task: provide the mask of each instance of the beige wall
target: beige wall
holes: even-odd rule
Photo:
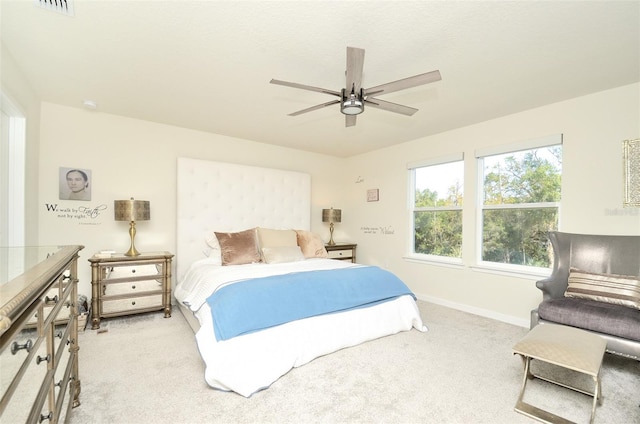
[[[387,267],[403,278],[419,297],[524,325],[528,322],[529,311],[539,303],[541,296],[534,284],[535,277],[527,278],[484,272],[474,268],[476,253],[476,210],[473,199],[477,195],[475,149],[558,134],[564,135],[561,218],[560,227],[561,231],[584,233],[640,235],[640,208],[622,208],[623,191],[622,140],[640,137],[640,84],[634,84],[508,116],[406,143],[348,159],[349,173],[346,177],[349,202],[343,206],[343,216],[357,217],[340,227],[359,245],[358,260]],[[407,250],[409,223],[407,203],[408,162],[451,154],[465,152],[465,183],[463,267],[449,267],[406,261],[403,257]],[[366,203],[365,192],[371,188],[380,188],[380,202]]]
[[[309,172],[312,176],[312,229],[328,239],[328,229],[320,221],[320,209],[330,206],[343,209],[343,222],[336,226],[335,240],[358,242],[358,261],[387,267],[403,278],[419,297],[526,326],[529,312],[539,302],[540,294],[534,285],[535,279],[483,272],[475,268],[475,208],[471,200],[476,195],[474,149],[556,134],[564,133],[563,199],[560,225],[563,231],[611,234],[640,234],[640,209],[621,208],[622,184],[621,140],[640,137],[640,84],[635,84],[555,104],[425,138],[347,159],[341,159],[143,121],[40,102],[3,49],[2,88],[26,112],[28,125],[27,221],[30,226],[29,244],[82,244],[86,246],[80,262],[81,293],[90,295],[88,256],[101,249],[125,250],[128,246],[127,224],[113,221],[113,200],[133,197],[151,201],[152,220],[138,225],[137,247],[141,250],[175,250],[176,158],[182,156]],[[446,267],[405,260],[409,223],[407,208],[407,162],[461,151],[465,153],[465,194],[464,219],[465,231],[463,267]],[[76,167],[92,169],[92,198],[90,202],[58,200],[58,167]],[[366,202],[366,189],[380,188],[380,202]],[[57,213],[46,207],[57,207]]]
[[[81,244],[86,246],[80,261],[80,293],[90,294],[90,272],[87,258],[97,251],[108,249],[125,252],[129,247],[128,224],[113,220],[113,200],[132,198],[151,201],[151,220],[137,224],[136,248],[141,251],[168,250],[175,253],[176,239],[176,163],[179,156],[308,172],[312,180],[312,230],[327,233],[320,219],[322,207],[340,200],[336,187],[341,187],[339,176],[332,171],[341,168],[344,159],[289,149],[128,118],[61,106],[49,103],[42,103],[39,202],[40,244]],[[90,169],[92,178],[92,201],[58,200],[58,167]]]
[[[26,118],[26,149],[25,153],[26,165],[25,185],[26,189],[25,198],[25,244],[35,246],[38,242],[37,223],[38,215],[36,206],[38,199],[38,158],[40,129],[39,125],[40,115],[40,100],[28,82],[24,78],[4,44],[0,43],[0,55],[1,59],[0,76],[2,91],[21,112]]]

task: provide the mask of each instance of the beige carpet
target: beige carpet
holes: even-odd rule
[[[522,328],[425,302],[418,302],[424,322],[430,327],[427,333],[412,331],[380,339],[322,357],[285,375],[266,390],[256,393],[250,398],[211,389],[203,379],[203,367],[192,332],[180,312],[175,310],[172,318],[164,319],[160,313],[156,313],[103,321],[102,326],[108,332],[100,333],[87,329],[80,337],[81,406],[73,410],[69,422],[78,424],[99,423],[119,424],[166,423],[531,423],[535,421],[513,411],[522,379],[522,364],[519,357],[512,355],[511,348],[528,330]],[[596,423],[640,424],[640,362],[606,354],[602,372],[604,403],[596,411]],[[525,400],[577,422],[588,422],[592,398],[537,380],[528,383]],[[581,377],[552,368],[542,369],[538,365],[538,370],[576,381]],[[583,380],[588,388],[591,381]]]

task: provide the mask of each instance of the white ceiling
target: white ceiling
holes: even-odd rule
[[[1,40],[42,101],[82,108],[83,100],[93,100],[103,112],[332,155],[346,157],[574,97],[640,81],[640,1],[489,1],[394,1],[99,1],[73,0],[73,18],[35,7],[33,0],[1,0]],[[340,91],[344,84],[347,45],[366,49],[363,82],[364,88],[439,69],[443,81],[390,94],[379,98],[420,109],[412,118],[368,107],[359,117],[356,127],[347,128],[337,105],[294,117],[286,114],[335,99],[328,95],[269,84],[273,78]]]

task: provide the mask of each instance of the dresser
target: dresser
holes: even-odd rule
[[[107,257],[99,257],[95,255],[89,259],[92,270],[92,307],[91,315],[92,329],[100,329],[100,319],[105,318],[162,310],[165,317],[171,317],[171,266],[173,254],[165,251],[145,253],[135,256],[126,256],[122,254],[117,254]]]
[[[84,246],[25,247],[0,248],[0,422],[15,423],[64,422],[73,407],[79,406],[80,382],[78,367],[78,320],[77,263],[78,253]]]
[[[333,259],[349,261],[356,263],[356,252],[357,244],[347,243],[337,243],[334,245],[325,245],[329,258]]]

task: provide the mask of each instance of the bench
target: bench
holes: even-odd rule
[[[524,364],[524,375],[521,390],[515,407],[516,411],[530,417],[544,422],[559,423],[567,423],[572,422],[561,417],[534,406],[523,401],[526,385],[529,379],[537,378],[593,397],[590,423],[593,423],[597,404],[602,402],[600,378],[600,369],[607,344],[605,339],[589,332],[571,327],[551,324],[546,324],[535,327],[513,347],[514,354],[518,354],[522,357]],[[589,375],[594,379],[594,392],[588,392],[559,381],[533,374],[530,369],[531,359],[539,360]]]

